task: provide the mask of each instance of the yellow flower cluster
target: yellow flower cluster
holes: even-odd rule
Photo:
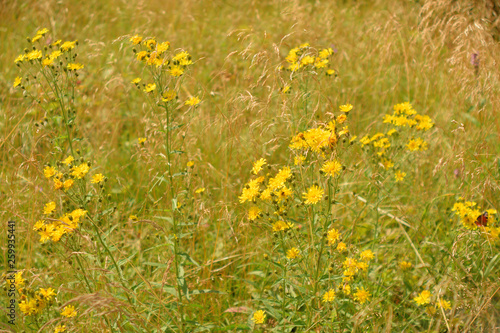
[[[416,305],[424,306],[432,303],[432,299],[431,301],[432,296],[433,296],[431,292],[427,290],[424,290],[417,296],[412,299],[418,304]],[[448,301],[441,298],[438,298],[434,304],[436,309],[437,308],[441,308],[445,310],[447,310],[451,309],[451,303]]]
[[[359,270],[366,271],[368,268],[368,262],[375,257],[371,250],[364,250],[360,255],[360,262],[354,258],[349,257],[345,259],[342,265],[344,269],[343,275],[343,282],[347,282],[352,281],[355,276]]]
[[[455,203],[452,209],[460,218],[462,224],[466,229],[475,230],[479,228],[484,232],[486,236],[493,240],[498,240],[500,233],[500,227],[495,227],[497,211],[494,209],[489,209],[483,212],[476,202],[459,200],[461,201]]]
[[[376,158],[377,164],[386,170],[394,168],[394,163],[392,159],[396,152],[396,147],[402,143],[398,143],[400,132],[405,126],[409,129],[415,129],[419,131],[426,131],[435,126],[431,118],[425,115],[420,115],[415,111],[410,103],[406,102],[404,103],[396,104],[392,115],[388,114],[384,116],[383,123],[389,124],[395,127],[390,129],[386,133],[380,132],[370,135],[366,135],[359,140],[361,147],[368,147]],[[407,151],[422,151],[428,149],[428,144],[421,137],[416,138],[411,138],[406,145]],[[406,173],[395,168],[394,173],[394,178],[396,182],[402,182],[406,176]]]
[[[330,63],[329,58],[334,54],[334,50],[331,48],[326,48],[319,51],[315,49],[310,47],[309,43],[305,43],[297,47],[292,48],[289,52],[285,59],[287,63],[286,70],[293,72],[301,71],[324,70],[327,75],[331,75],[336,74],[334,70],[328,68]]]
[[[36,222],[33,228],[40,236],[40,242],[44,244],[47,240],[51,240],[54,242],[58,242],[64,234],[73,232],[77,228],[81,218],[86,215],[87,211],[79,208],[69,213],[64,214],[57,219],[49,218],[51,220],[43,219]],[[57,207],[54,201],[49,203],[44,206],[44,215],[51,216]]]
[[[157,42],[155,38],[149,38],[144,40],[142,36],[136,35],[130,38],[130,42],[135,45],[141,45],[141,50],[134,50],[136,53],[136,59],[142,62],[148,66],[154,66],[157,68],[164,68],[171,76],[178,77],[184,74],[187,67],[193,64],[191,57],[188,52],[182,51],[172,56],[166,52],[170,49],[170,42],[166,41],[161,43]]]
[[[392,115],[386,114],[383,121],[384,123],[388,123],[398,127],[413,127],[421,131],[426,131],[432,128],[434,124],[430,117],[426,115],[420,115],[413,109],[412,105],[408,101],[403,103],[397,104],[394,107],[394,111]]]
[[[90,170],[90,163],[86,162],[82,162],[77,165],[72,164],[75,160],[73,156],[69,156],[58,164],[60,165],[66,165],[67,169],[62,171],[57,170],[55,167],[48,165],[43,170],[45,178],[52,178],[53,180],[54,189],[58,190],[59,189],[66,191],[71,188],[74,184],[75,180],[79,180],[84,178]],[[92,177],[92,183],[97,184],[101,183],[105,181],[105,177],[101,174],[97,174]]]
[[[38,31],[34,37],[27,39],[34,45],[28,50],[26,48],[24,53],[17,56],[14,61],[17,66],[28,65],[32,65],[38,62],[41,66],[41,68],[46,68],[48,67],[75,72],[85,67],[83,64],[71,62],[76,58],[76,54],[64,57],[62,57],[64,53],[68,53],[78,45],[78,41],[67,41],[63,43],[60,39],[55,42],[47,45],[45,43],[39,50],[35,45],[36,42],[45,37],[49,30],[47,29],[43,29]],[[17,77],[13,85],[14,87],[21,86],[22,78]],[[29,71],[33,75],[33,71]]]

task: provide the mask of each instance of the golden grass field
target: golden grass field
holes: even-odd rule
[[[500,332],[500,224],[496,209],[500,209],[500,118],[500,5],[496,0],[332,1],[161,1],[157,0],[19,1],[2,1],[0,8],[0,107],[0,218],[5,228],[1,242],[3,264],[0,332]]]

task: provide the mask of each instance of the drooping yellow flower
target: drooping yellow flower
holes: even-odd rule
[[[143,144],[148,140],[145,138],[138,138],[138,142],[139,144]]]
[[[364,304],[371,296],[371,294],[362,287],[357,289],[356,293],[354,293],[354,299],[360,303],[360,304]]]
[[[261,310],[255,311],[252,317],[252,321],[256,324],[263,324],[265,320],[266,316],[265,311]]]
[[[194,96],[195,97],[192,97],[187,100],[186,99],[185,105],[189,105],[193,106],[198,105],[201,101],[198,97]]]
[[[69,305],[65,307],[61,313],[61,315],[68,318],[75,317],[77,315],[77,311],[75,309],[73,305]]]
[[[131,81],[131,83],[136,84],[136,85],[140,83],[142,79],[140,78],[135,78],[135,79]]]
[[[335,297],[335,290],[333,289],[329,289],[323,296],[323,302],[326,303],[330,303],[334,301]]]
[[[307,192],[303,193],[303,198],[305,201],[304,203],[308,205],[315,204],[317,203],[323,198],[324,190],[319,187],[320,186],[314,185],[309,188]]]
[[[202,187],[195,190],[196,195],[197,194],[200,194],[204,192],[206,190],[204,189],[206,188]]]
[[[432,295],[428,290],[423,290],[418,296],[413,299],[418,305],[425,305],[430,303],[430,299]]]

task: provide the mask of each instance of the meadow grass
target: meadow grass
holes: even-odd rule
[[[83,2],[47,1],[5,2],[0,9],[1,106],[0,121],[1,220],[16,220],[17,313],[14,326],[3,311],[1,330],[33,332],[391,332],[495,332],[500,326],[498,197],[500,170],[498,135],[499,80],[498,7],[494,1],[269,1],[213,2],[191,1],[90,1]],[[62,46],[45,51],[43,47],[59,40],[79,42],[57,59],[52,69],[36,59],[15,64],[14,59],[35,44],[46,55]],[[139,51],[154,52],[162,42],[169,42],[169,49],[160,55],[171,62],[157,67],[137,60]],[[9,274],[3,276],[2,306],[8,304]],[[1,256],[7,274],[9,246],[3,235]],[[287,67],[301,61],[308,55],[315,61],[293,72]],[[34,43],[26,41],[43,28],[50,30]],[[327,69],[314,66],[326,49]],[[50,168],[62,173],[60,190]],[[85,65],[80,69],[63,71],[71,63]],[[177,66],[183,75],[173,77],[171,69]],[[289,55],[296,49],[297,61],[287,61]],[[130,38],[136,35],[144,38],[135,45]],[[184,104],[195,96],[201,103]],[[154,39],[157,43],[149,48],[144,42]],[[171,101],[164,92],[176,92]]]

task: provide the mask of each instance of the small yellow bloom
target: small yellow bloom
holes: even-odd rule
[[[354,107],[350,104],[344,104],[346,105],[341,105],[339,108],[341,112],[345,112],[346,113],[352,110],[353,108]]]
[[[338,239],[340,238],[340,233],[335,229],[333,228],[329,230],[327,234],[327,238],[328,244],[329,246],[333,246]]]
[[[74,307],[75,306],[69,305],[65,307],[61,313],[61,315],[68,318],[75,317],[77,314],[77,312]]]
[[[52,298],[52,297],[56,295],[55,292],[55,290],[51,288],[47,288],[47,289],[40,288],[39,291],[39,292],[46,300],[50,301]]]
[[[131,81],[131,83],[136,84],[136,85],[140,83],[142,79],[140,78],[135,78],[135,79]]]
[[[100,174],[96,174],[92,176],[92,178],[91,183],[96,184],[103,182],[105,178],[103,175],[104,174],[98,173]]]
[[[263,166],[266,164],[267,164],[267,160],[263,158],[261,158],[253,163],[252,173],[255,175],[261,171]]]
[[[337,245],[336,250],[340,252],[342,252],[346,250],[347,248],[345,243],[343,242],[339,242]]]
[[[63,182],[63,186],[64,190],[67,190],[73,186],[74,182],[74,180],[72,179],[67,179],[67,180]]]
[[[190,105],[194,106],[200,103],[202,101],[197,97],[192,97],[188,99],[185,103],[185,105]]]
[[[356,293],[354,293],[354,299],[360,303],[361,304],[365,303],[370,298],[371,294],[362,287],[357,289]]]
[[[62,333],[66,331],[66,326],[61,324],[60,324],[56,326],[54,332],[55,333]]]
[[[400,269],[405,270],[406,270],[412,267],[412,264],[409,262],[403,261],[402,260],[399,264]]]
[[[205,190],[205,188],[203,187],[201,188],[199,188],[195,190],[196,195],[197,194],[200,194],[204,192]]]
[[[330,303],[334,301],[335,297],[335,290],[333,289],[329,289],[323,296],[323,302],[325,303],[330,302]]]
[[[68,70],[73,71],[80,70],[78,69],[83,69],[84,67],[85,66],[79,63],[69,63],[67,66]]]
[[[374,258],[374,255],[372,251],[370,250],[364,250],[360,255],[361,260],[366,261],[368,261]]]
[[[440,300],[436,303],[436,307],[440,307],[444,309],[445,310],[447,310],[451,308],[451,304],[450,302],[443,299],[438,299]]]
[[[151,83],[145,86],[147,87],[144,88],[144,92],[148,93],[152,92],[156,89],[156,85],[155,83]]]
[[[257,310],[259,311],[254,312],[252,319],[252,321],[256,324],[263,324],[265,320],[266,316],[265,311],[261,310]]]
[[[76,42],[77,42],[76,40],[72,42],[68,41],[64,42],[60,47],[63,52],[65,52],[72,49],[76,46]]]
[[[148,140],[145,138],[138,138],[138,142],[139,144],[143,144]]]
[[[326,75],[328,76],[332,76],[335,75],[336,71],[335,73],[335,70],[331,69],[329,69],[326,71]]]
[[[67,164],[65,165],[69,165],[74,161],[74,157],[72,156],[68,156],[67,158],[62,161],[62,163]]]
[[[170,75],[176,77],[182,76],[184,73],[184,69],[179,66],[172,66],[169,71]]]
[[[406,173],[404,172],[402,172],[398,170],[395,174],[395,178],[396,182],[398,182],[403,181],[406,175]]]
[[[430,303],[430,299],[432,295],[428,290],[423,290],[418,296],[413,299],[418,305],[423,305],[428,304]]]
[[[177,93],[173,90],[167,90],[162,93],[162,101],[164,102],[168,102],[173,100],[177,97]]]
[[[255,220],[260,216],[261,210],[256,206],[252,206],[248,211],[247,216],[250,221],[254,221]]]
[[[302,155],[298,155],[300,156],[295,156],[294,159],[294,165],[298,166],[301,165],[302,165],[306,158],[306,156]]]
[[[186,165],[188,166],[186,167],[193,167],[195,163],[193,162],[195,161],[188,161]]]
[[[54,202],[48,202],[44,207],[43,215],[49,215],[53,213],[53,212],[56,208],[56,203]]]
[[[13,87],[16,87],[21,85],[22,79],[21,77],[16,77],[13,84]]]
[[[140,44],[143,38],[140,36],[136,34],[137,35],[135,35],[128,40],[133,43],[135,45],[136,45]]]
[[[87,174],[90,169],[89,165],[87,163],[83,163],[76,167],[74,167],[72,168],[71,175],[75,176],[77,179],[81,179]]]
[[[56,174],[56,170],[55,168],[50,166],[46,166],[43,171],[46,178],[50,178]]]
[[[334,177],[339,174],[342,170],[342,166],[340,162],[338,160],[334,159],[334,160],[326,162],[322,167],[321,170],[323,172],[330,177]]]
[[[298,248],[293,247],[287,251],[287,255],[286,255],[288,259],[294,259],[300,256],[300,250],[296,249]]]
[[[131,215],[130,214],[129,219],[133,221],[137,221],[138,219],[139,218],[135,215]]]
[[[324,190],[317,186],[318,185],[314,185],[310,187],[306,193],[303,193],[303,197],[305,201],[304,203],[308,205],[315,204],[318,202],[323,198]]]

